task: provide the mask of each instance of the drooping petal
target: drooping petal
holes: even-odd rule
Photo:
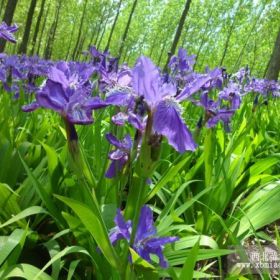
[[[154,255],[158,256],[159,260],[159,265],[163,268],[167,268],[168,266],[168,264],[164,257],[163,253],[163,249],[161,247],[157,247],[155,248],[149,248],[149,252],[152,254],[156,254]]]
[[[92,110],[104,108],[109,105],[106,102],[100,98],[96,96],[97,97],[93,97],[87,98],[86,99],[83,104],[84,108],[90,109]]]
[[[131,113],[128,114],[128,120],[127,118],[128,123],[130,123],[133,127],[137,129],[137,130],[144,131],[145,126],[145,122],[141,120],[141,119],[138,115]]]
[[[115,147],[120,148],[122,147],[121,142],[121,141],[116,138],[112,133],[107,133],[106,136],[106,138],[110,144],[114,145]]]
[[[193,81],[185,86],[185,87],[177,97],[176,99],[179,101],[182,101],[186,99],[192,95],[200,90],[201,90],[202,86],[206,84],[212,78],[208,75],[206,76],[197,77],[194,81]]]
[[[201,75],[196,75],[196,76],[193,81],[192,81],[185,86],[185,87],[181,92],[176,98],[178,101],[182,101],[186,99],[203,88],[205,86],[212,80],[222,75],[221,69],[217,68],[207,74]]]
[[[168,236],[166,237],[155,237],[148,240],[147,240],[146,244],[150,247],[157,247],[164,246],[166,244],[175,242],[176,241],[180,239],[177,237],[172,236]]]
[[[22,110],[25,112],[30,112],[35,110],[41,106],[36,102],[33,102],[27,105],[22,106]]]
[[[105,177],[110,179],[115,177],[121,172],[127,161],[127,159],[125,158],[121,158],[118,160],[113,160],[110,165],[108,169],[105,174]]]
[[[153,125],[154,129],[157,133],[165,136],[168,140],[169,144],[173,146],[178,152],[182,153],[186,151],[186,150],[193,151],[195,150],[197,145],[195,143],[190,132],[184,123],[178,105],[175,100],[169,99],[171,100],[164,100],[159,103],[154,114],[154,118]]]
[[[108,105],[123,106],[127,106],[129,101],[130,97],[128,93],[123,91],[114,91],[107,97],[105,101]]]
[[[85,110],[80,104],[76,103],[77,104],[72,104],[67,106],[67,118],[71,123],[76,124],[89,124],[93,123],[92,112],[91,110]]]

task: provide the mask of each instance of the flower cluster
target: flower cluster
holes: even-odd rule
[[[129,162],[132,148],[137,148],[146,141],[152,150],[159,148],[164,137],[177,152],[194,151],[197,146],[192,136],[190,125],[190,119],[194,123],[193,117],[184,110],[185,104],[197,106],[204,110],[198,122],[200,127],[204,125],[209,128],[213,128],[220,122],[224,123],[226,129],[229,129],[231,118],[240,106],[244,96],[252,93],[256,96],[255,101],[259,95],[266,98],[270,95],[275,98],[280,92],[280,85],[276,82],[251,77],[248,67],[240,69],[237,73],[230,75],[226,73],[225,69],[217,68],[211,70],[207,68],[204,73],[194,72],[195,56],[189,56],[185,50],[180,48],[177,55],[172,56],[169,65],[169,72],[164,74],[148,57],[140,56],[132,68],[125,64],[119,65],[119,60],[111,56],[109,52],[101,52],[92,46],[87,53],[88,62],[47,61],[34,57],[0,55],[0,80],[5,90],[18,97],[21,89],[27,94],[35,94],[34,101],[23,106],[24,111],[29,112],[39,108],[45,108],[50,109],[58,113],[71,124],[89,124],[93,122],[92,111],[110,106],[117,109],[111,120],[114,125],[123,126],[127,123],[137,131],[133,138],[129,134],[122,140],[118,140],[112,135],[107,136],[107,140],[115,148],[108,156],[111,162],[106,174],[108,178],[118,176]],[[2,34],[16,31],[16,26],[4,29],[6,25],[2,23]]]

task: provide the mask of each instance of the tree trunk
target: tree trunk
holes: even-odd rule
[[[13,18],[17,3],[18,3],[18,0],[8,0],[7,3],[4,14],[3,19],[4,23],[5,21],[7,25],[11,25]],[[6,40],[5,40],[1,38],[0,41],[0,53],[2,53],[4,51],[6,43]]]
[[[77,39],[76,44],[73,51],[72,58],[75,59],[77,55],[78,49],[80,42],[83,26],[85,17],[87,4],[88,0],[85,0],[83,11],[79,27],[78,35]]]
[[[109,49],[113,33],[114,33],[114,31],[119,15],[122,2],[122,0],[120,0],[118,4],[117,12],[115,18],[111,29],[110,32],[107,44],[106,43],[105,51],[107,51]]]
[[[253,57],[253,61],[250,65],[250,72],[253,73],[257,58],[257,41],[255,37],[254,42],[254,50],[253,54],[254,53]]]
[[[222,56],[221,60],[219,65],[222,66],[223,63],[229,46],[229,44],[231,37],[232,34],[235,26],[236,18],[237,18],[236,16],[238,11],[240,7],[243,2],[243,0],[240,0],[234,17],[228,33],[227,39],[226,40],[225,45],[223,49],[224,50]]]
[[[74,35],[75,27],[76,19],[74,19],[73,27],[72,28],[71,32],[70,39],[67,52],[66,57],[65,59],[67,60],[69,56],[71,47],[72,40]]]
[[[245,43],[242,48],[238,57],[233,67],[233,70],[235,71],[239,70],[236,68],[238,68],[243,55],[246,47],[249,41],[250,38],[254,33],[255,35],[254,30],[256,30],[256,27],[258,23],[265,8],[265,3],[262,7],[262,8],[258,14],[254,23],[251,29],[250,30],[249,34],[247,36]]]
[[[268,63],[267,70],[265,74],[265,78],[271,80],[277,80],[279,75],[280,69],[280,27],[278,33],[270,59]]]
[[[30,55],[33,55],[35,50],[35,46],[36,42],[39,32],[40,25],[43,13],[46,0],[42,0],[39,14],[37,20],[33,36],[32,41],[32,48],[30,52]]]
[[[86,39],[86,36],[82,36],[79,44],[77,53],[76,54],[76,59],[79,60],[80,60],[81,55],[83,51],[83,47]]]
[[[162,57],[165,51],[167,45],[165,44],[163,44],[160,54],[159,59],[158,57],[157,65],[160,65],[161,63]]]
[[[91,46],[92,46],[96,33],[97,28],[97,24],[95,24],[93,29],[92,30],[91,37],[89,41],[88,48]]]
[[[27,52],[27,48],[30,32],[31,34],[31,30],[32,22],[33,18],[37,0],[31,0],[28,12],[27,17],[26,23],[24,29],[24,33],[22,41],[19,47],[18,53],[23,54],[24,54]]]
[[[105,23],[101,36],[97,44],[97,49],[99,49],[104,35],[105,33],[107,24],[109,19],[109,15],[108,15],[106,20]]]
[[[0,18],[2,16],[2,12],[5,1],[3,0],[2,0],[0,4]]]
[[[186,36],[183,36],[182,42],[181,46],[184,47],[186,44],[188,38],[190,34],[192,34],[191,32],[189,35],[189,32],[190,24],[187,24],[185,28],[185,33],[184,31],[185,35]],[[192,38],[192,36],[189,37]]]
[[[51,26],[45,50],[44,58],[46,59],[50,59],[51,57],[54,40],[59,18],[61,5],[62,4],[62,0],[58,0],[57,3],[55,15],[54,20]]]
[[[168,54],[168,58],[164,68],[165,73],[167,70],[169,61],[172,55],[174,55],[175,52],[181,35],[185,21],[187,15],[190,8],[191,0],[186,0],[185,6],[180,19],[176,32],[171,48],[170,52]]]
[[[157,36],[155,36],[153,41],[152,42],[151,49],[150,47],[149,57],[152,59],[153,52],[154,50],[158,39]]]
[[[134,1],[129,17],[126,27],[121,40],[120,47],[118,52],[118,56],[121,57],[123,50],[124,45],[129,29],[131,23],[132,17],[134,13],[138,0],[134,0]]]
[[[196,56],[196,61],[193,67],[194,70],[196,66],[198,61],[199,56],[203,46],[204,46],[206,39],[206,35],[208,31],[208,29],[210,25],[210,23],[212,16],[215,5],[213,5],[213,7],[211,9],[209,16],[207,20],[206,26],[204,32],[202,36],[201,42],[197,53]]]
[[[45,16],[44,19],[41,31],[40,36],[38,43],[36,54],[39,55],[42,43],[42,41],[46,25],[47,19],[49,17]],[[49,10],[50,6],[50,3],[49,3],[46,11],[46,15],[48,15]]]
[[[127,45],[124,52],[123,61],[125,64],[126,58],[127,58],[129,49]]]

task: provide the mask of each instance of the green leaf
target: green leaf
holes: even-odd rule
[[[14,215],[20,212],[20,208],[18,204],[18,194],[13,191],[7,184],[0,183],[0,208],[2,211],[2,213],[1,213],[5,218],[9,218],[12,215]]]
[[[20,154],[19,155],[20,159],[27,173],[31,180],[36,191],[48,210],[49,210],[49,212],[52,216],[54,220],[56,220],[58,224],[64,224],[64,221],[62,217],[60,212],[53,201],[50,195],[46,192],[44,188],[38,181],[34,176],[27,165],[24,161]]]
[[[119,270],[121,267],[120,263],[115,251],[110,242],[107,231],[105,227],[100,213],[95,213],[84,204],[78,201],[68,198],[56,195],[57,198],[62,201],[72,209],[76,214],[93,237],[97,243],[100,249],[109,263],[115,268]]]
[[[7,242],[2,246],[0,248],[0,253],[1,251],[0,258],[0,266],[7,260],[9,256],[22,241],[24,243],[25,238],[27,233],[26,230],[19,229],[15,229],[8,238]]]
[[[3,228],[11,224],[27,217],[32,215],[41,214],[48,214],[48,212],[43,208],[39,206],[32,206],[22,211],[18,214],[13,217],[4,223],[2,224],[0,224],[0,228]]]
[[[206,133],[204,144],[204,153],[205,159],[204,157],[205,165],[204,163],[205,169],[205,183],[206,187],[207,187],[211,186],[211,182],[213,173],[215,150],[216,147],[214,129],[208,129]]]
[[[39,278],[46,269],[57,262],[58,261],[63,257],[69,254],[75,253],[79,253],[84,254],[90,257],[91,259],[91,257],[87,250],[79,246],[71,246],[65,248],[61,251],[54,255],[50,260],[35,276],[33,280],[37,280],[41,278]]]
[[[67,277],[67,280],[72,280],[73,278],[73,276],[77,267],[81,260],[77,259],[79,260],[72,261],[70,264]]]
[[[23,278],[27,280],[35,279],[35,277],[40,271],[40,269],[29,264],[17,264],[17,265],[10,267],[3,272],[1,273],[0,271],[0,278],[3,279],[14,278],[12,279],[19,278]],[[54,279],[45,273],[41,273],[40,277],[37,278],[37,280],[54,280]]]
[[[199,249],[200,239],[199,239],[191,250],[189,255],[186,259],[185,263],[183,267],[180,275],[179,280],[191,280],[193,279],[193,275]]]
[[[147,196],[145,200],[146,201],[148,201],[156,195],[158,191],[174,178],[176,176],[178,176],[178,173],[184,166],[192,157],[190,154],[185,154],[187,155],[181,156],[179,157],[177,165],[176,163],[172,163],[174,164],[170,166],[165,173],[156,184],[149,194]]]

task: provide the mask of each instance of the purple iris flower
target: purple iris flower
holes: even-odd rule
[[[177,95],[177,100],[182,101],[188,98],[194,94],[195,93],[201,90],[208,90],[208,91],[214,88],[221,87],[222,83],[222,70],[218,68],[215,69],[211,71],[207,69],[207,73],[203,74],[197,74],[193,73],[193,75],[189,76],[189,79],[186,84],[182,91]]]
[[[178,72],[189,72],[193,70],[193,65],[195,64],[195,60],[196,56],[194,55],[188,55],[186,50],[182,48],[179,48],[178,52],[178,56],[172,56],[168,65],[171,70]]]
[[[0,38],[2,38],[7,41],[14,43],[16,43],[16,40],[13,34],[14,33],[18,30],[18,26],[15,24],[11,26],[9,26],[4,22],[3,21],[0,25]]]
[[[51,68],[48,74],[48,79],[36,95],[36,101],[22,108],[25,111],[32,111],[40,107],[48,108],[57,112],[73,124],[88,124],[93,122],[92,115],[92,110],[105,107],[107,104],[98,97],[93,97],[89,94],[91,89],[89,79],[95,69],[92,66],[79,64],[68,64],[64,62],[60,62],[56,66]]]
[[[237,83],[230,82],[219,94],[219,99],[229,101],[231,105],[231,109],[235,109],[233,110],[239,109],[241,103],[241,99],[240,92],[241,90]]]
[[[109,159],[112,161],[105,175],[108,178],[112,178],[117,176],[123,169],[126,163],[128,162],[131,148],[132,148],[132,141],[130,135],[126,135],[122,140],[118,140],[115,136],[110,133],[109,132],[106,136],[106,137],[110,144],[111,144],[116,147],[116,149],[110,152],[109,155]]]
[[[219,121],[222,121],[226,126],[227,127],[231,118],[235,111],[234,109],[226,109],[220,108],[220,101],[215,102],[214,100],[210,99],[209,99],[207,90],[201,95],[200,102],[198,102],[198,105],[204,107],[205,111],[206,121],[207,127],[211,128],[215,126]]]
[[[151,254],[157,255],[159,259],[159,263],[161,267],[166,268],[168,264],[163,255],[163,249],[165,244],[174,242],[178,240],[178,237],[160,237],[156,236],[157,232],[156,228],[153,224],[153,214],[151,209],[146,205],[144,205],[141,210],[137,229],[134,242],[132,248],[145,260],[151,263],[150,253]],[[123,239],[127,240],[127,242],[130,242],[131,235],[132,229],[132,222],[129,220],[125,221],[122,215],[120,210],[118,208],[117,214],[114,220],[116,225],[116,227],[111,230],[110,235],[110,241],[114,246],[118,240]]]
[[[265,96],[266,96],[270,93],[272,93],[273,96],[279,96],[280,89],[280,85],[276,81],[264,79],[257,79],[253,78],[249,84],[244,87],[246,88],[244,88],[246,92],[254,92],[259,93]]]
[[[196,145],[189,130],[185,124],[181,114],[183,110],[178,101],[176,96],[177,90],[174,84],[170,83],[165,83],[163,82],[158,69],[149,58],[142,56],[138,60],[133,70],[133,75],[132,82],[134,90],[140,97],[141,95],[149,108],[152,119],[152,124],[155,135],[156,134],[165,136],[168,140],[169,144],[173,146],[178,151],[182,153],[188,150],[192,151],[196,149]]]

